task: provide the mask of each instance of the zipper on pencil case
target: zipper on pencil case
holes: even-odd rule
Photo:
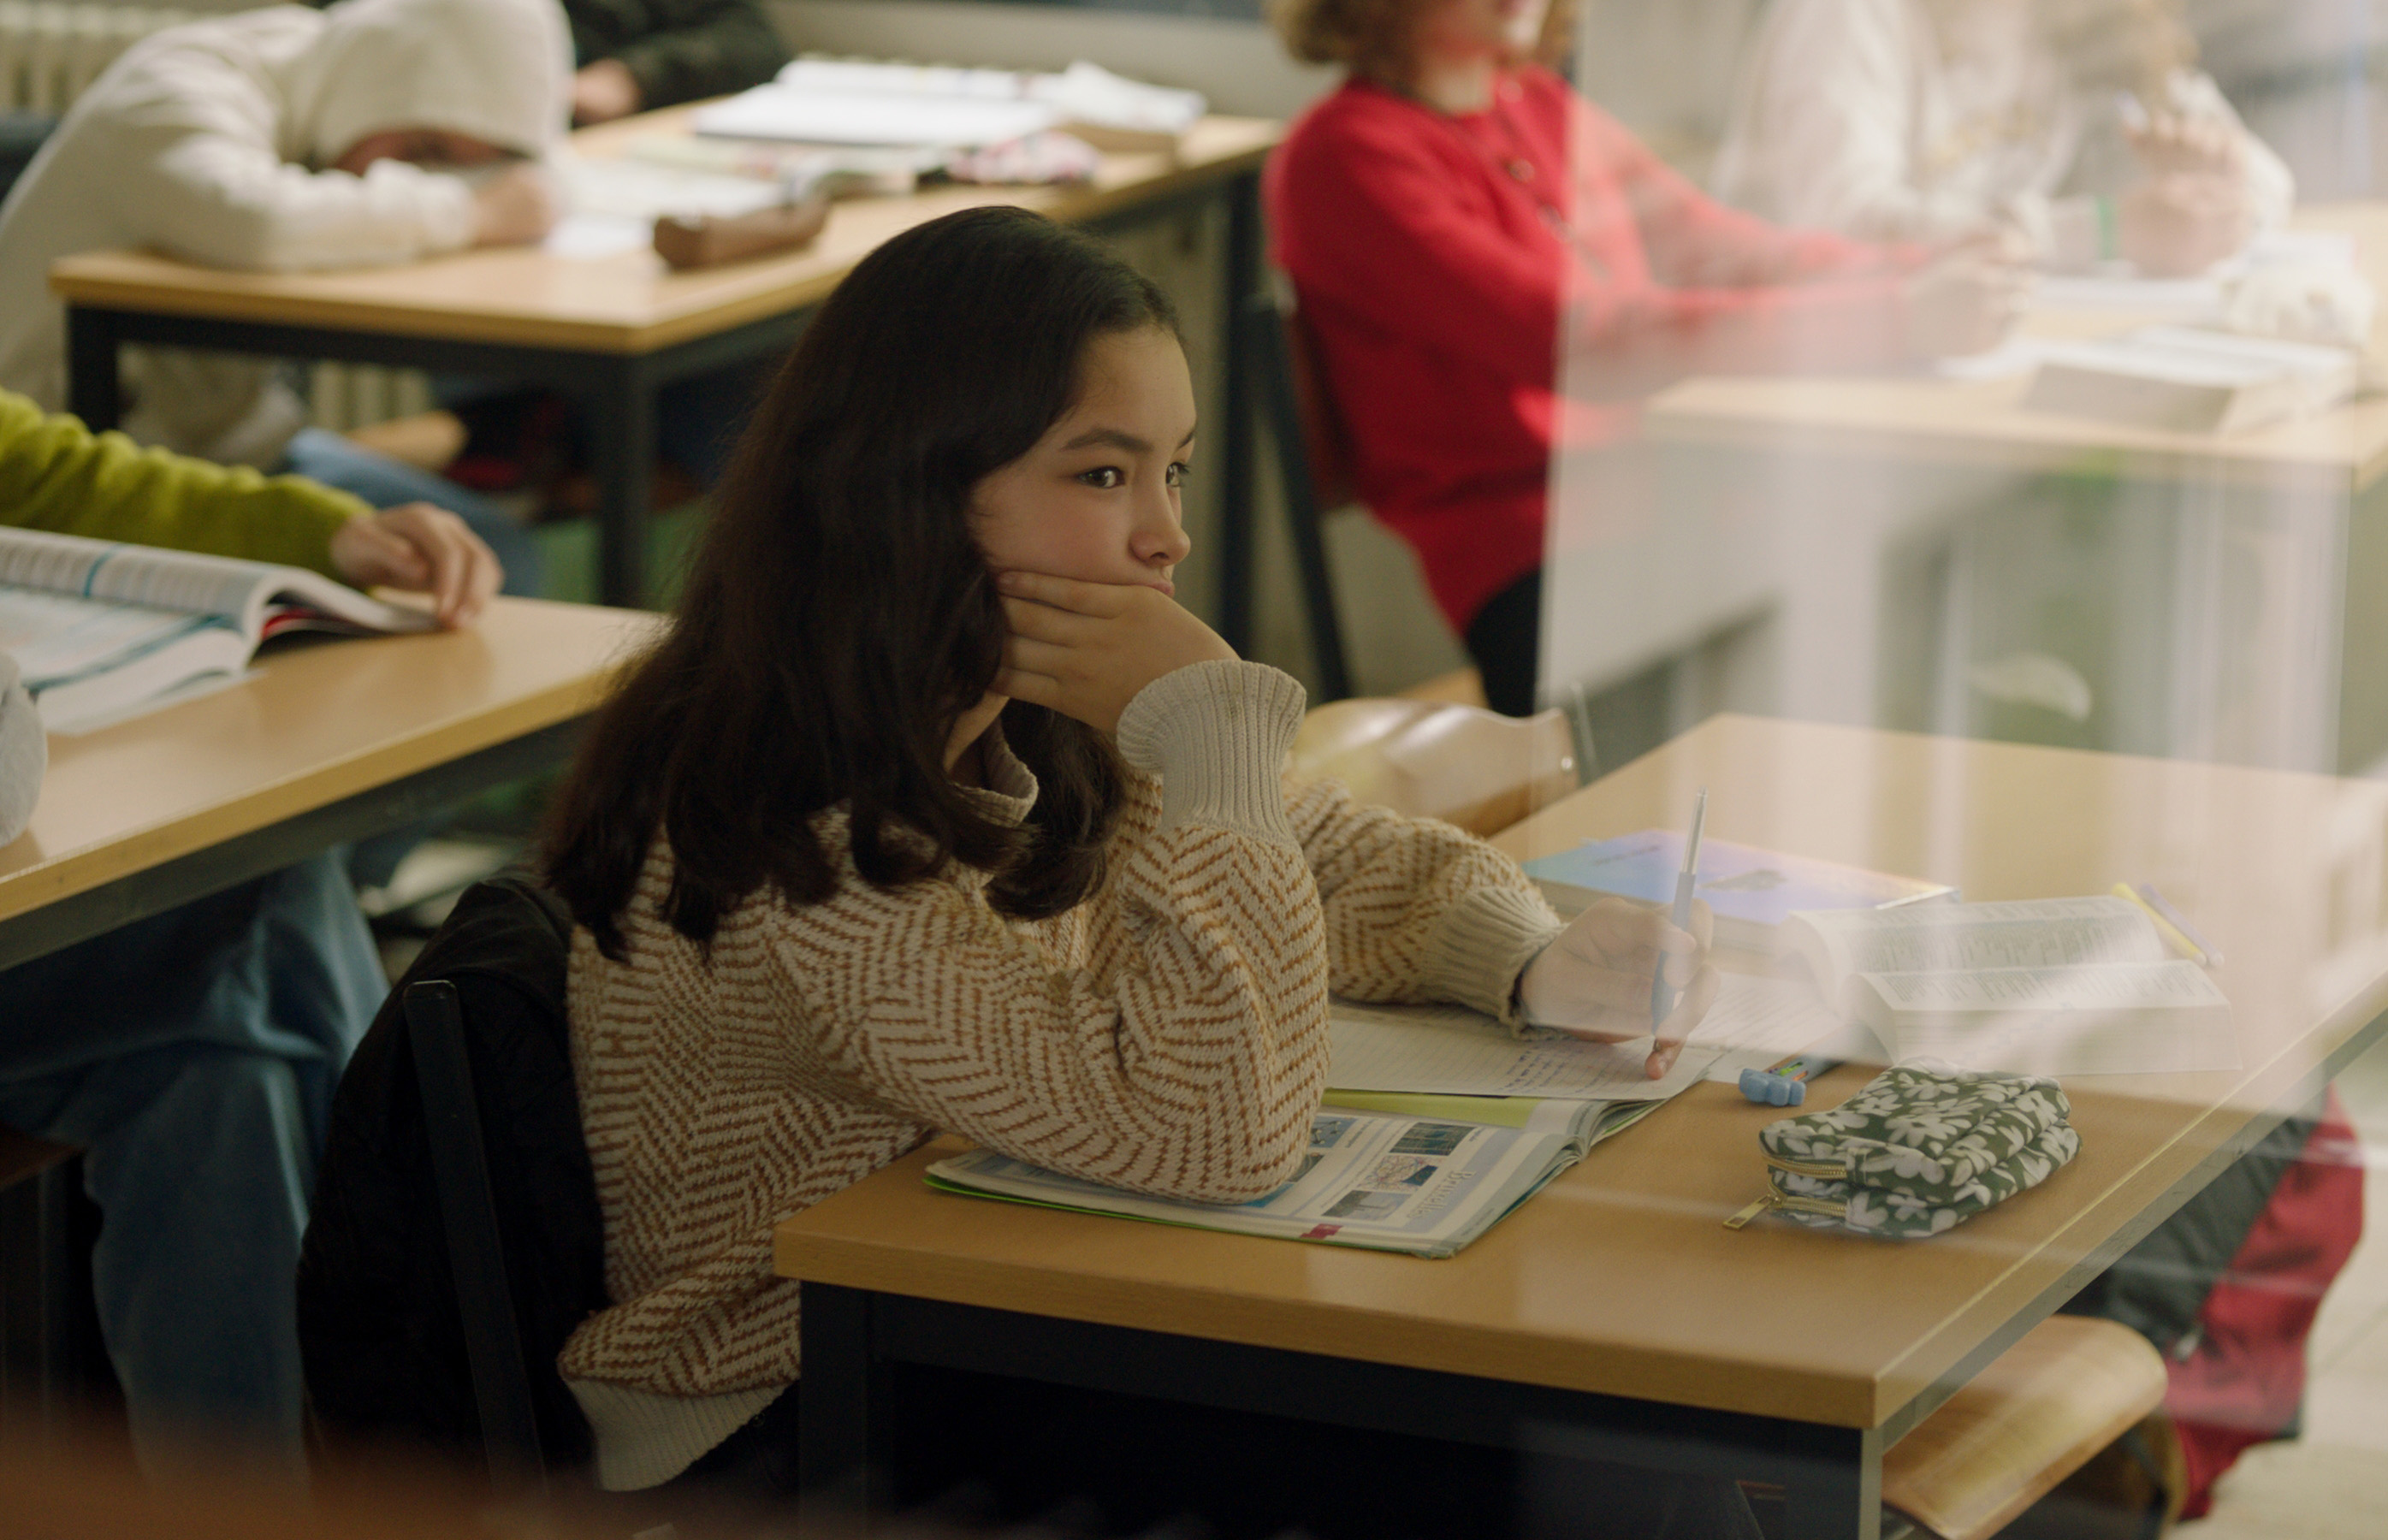
[[[1770,1167],[1789,1173],[1822,1179],[1847,1180],[1850,1175],[1847,1163],[1831,1163],[1799,1162],[1769,1154],[1762,1157]]]
[[[1838,1219],[1846,1216],[1846,1204],[1817,1199],[1771,1193],[1754,1202],[1722,1222],[1728,1229],[1741,1229],[1762,1213],[1777,1210],[1786,1210],[1811,1214]]]

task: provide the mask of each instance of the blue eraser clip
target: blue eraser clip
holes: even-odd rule
[[[1739,1073],[1738,1088],[1747,1100],[1755,1103],[1796,1107],[1804,1103],[1806,1087],[1804,1080],[1754,1068],[1745,1068]]]

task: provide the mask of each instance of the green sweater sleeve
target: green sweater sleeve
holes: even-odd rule
[[[93,435],[72,415],[44,414],[26,397],[0,390],[0,524],[294,566],[337,577],[329,561],[332,533],[368,509],[354,496],[295,477],[267,477],[247,467],[227,467],[137,445],[119,432]]]

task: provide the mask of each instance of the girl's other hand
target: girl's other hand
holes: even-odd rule
[[[1619,1042],[1654,1037],[1645,1071],[1651,1079],[1662,1078],[1673,1065],[1684,1043],[1712,1004],[1721,983],[1717,970],[1706,961],[1712,935],[1712,914],[1705,901],[1695,901],[1690,932],[1675,928],[1665,912],[1609,897],[1583,910],[1529,966],[1519,982],[1519,999],[1528,1022],[1595,1041]],[[1681,991],[1671,1012],[1653,1034],[1650,1013],[1653,981],[1663,963],[1669,982]]]
[[[1938,258],[1908,279],[1900,295],[1908,351],[1918,360],[1981,353],[2001,344],[2021,316],[2032,281],[2027,270],[2004,259],[1998,249],[1970,245]]]
[[[1147,684],[1178,668],[1205,660],[1235,660],[1237,655],[1209,628],[1156,587],[1140,584],[1106,584],[1016,570],[997,575],[1010,630],[995,689],[1007,696],[1053,709],[1111,734],[1127,706]]]
[[[2240,179],[2178,173],[2151,178],[2122,197],[2116,214],[2120,252],[2146,274],[2158,277],[2185,276],[2202,273],[2237,251],[2254,233],[2254,220]]]
[[[2244,146],[2239,132],[2231,123],[2213,118],[2168,112],[2153,116],[2142,126],[2126,125],[2127,138],[2145,170],[2153,177],[2180,174],[2237,180],[2244,172]]]

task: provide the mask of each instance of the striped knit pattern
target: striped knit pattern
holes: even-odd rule
[[[1301,711],[1300,686],[1264,666],[1233,663],[1182,668],[1140,694],[1120,725],[1122,751],[1137,770],[1105,886],[1073,911],[1036,923],[1004,920],[984,901],[984,875],[962,867],[895,892],[873,888],[852,870],[830,901],[802,908],[760,892],[725,918],[707,955],[660,920],[672,859],[659,840],[623,920],[628,961],[606,961],[585,931],[575,936],[569,997],[576,1075],[605,1228],[609,1307],[580,1326],[559,1359],[567,1381],[603,1382],[589,1406],[608,1486],[666,1480],[798,1374],[798,1287],[771,1271],[774,1226],[947,1129],[1034,1164],[1109,1184],[1199,1202],[1243,1202],[1275,1190],[1295,1168],[1326,1077],[1328,993],[1378,1000],[1453,999],[1511,1018],[1514,979],[1557,923],[1512,861],[1456,829],[1354,806],[1339,785],[1283,789],[1277,778]],[[1024,818],[1035,785],[997,737],[990,740],[988,806]],[[688,1398],[681,1430],[659,1429],[651,1397]],[[832,808],[819,824],[841,846],[845,814]]]

